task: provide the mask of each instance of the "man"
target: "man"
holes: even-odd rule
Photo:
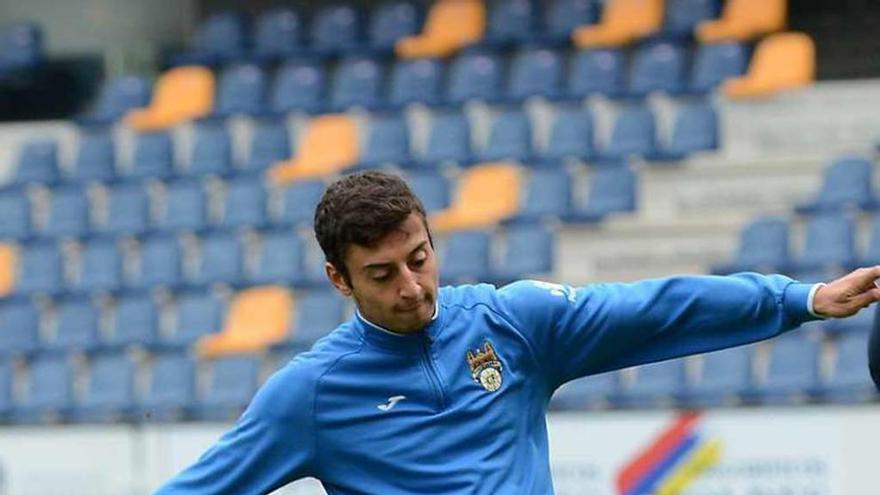
[[[571,379],[622,368],[740,345],[773,337],[815,317],[846,317],[880,298],[880,291],[871,282],[880,275],[880,267],[859,270],[825,285],[800,284],[786,277],[743,274],[728,277],[686,276],[624,284],[594,284],[579,288],[524,280],[498,289],[489,285],[438,288],[437,262],[424,209],[400,178],[380,172],[346,176],[329,186],[315,212],[315,232],[326,258],[326,274],[339,292],[354,299],[358,314],[269,378],[235,426],[189,468],[160,490],[158,494],[264,494],[304,476],[320,479],[329,494],[552,494],[545,412],[553,390]]]

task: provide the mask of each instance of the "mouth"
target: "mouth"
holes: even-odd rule
[[[412,305],[400,307],[397,309],[399,312],[403,312],[406,313],[413,312],[417,310],[423,306],[426,302],[427,301],[422,301],[420,302]]]

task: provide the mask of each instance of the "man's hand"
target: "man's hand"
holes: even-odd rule
[[[880,277],[880,265],[868,268],[860,268],[819,288],[814,295],[813,306],[815,312],[820,315],[828,317],[844,318],[853,315],[863,308],[876,301],[880,301],[880,289],[873,282]]]

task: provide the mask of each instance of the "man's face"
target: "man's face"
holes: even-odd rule
[[[397,229],[390,232],[373,247],[350,245],[345,261],[350,277],[349,285],[338,270],[328,262],[325,268],[331,281],[342,294],[353,297],[362,315],[371,322],[393,331],[404,333],[420,330],[430,322],[435,309],[438,284],[438,275],[436,259],[425,225],[419,216],[413,212]]]

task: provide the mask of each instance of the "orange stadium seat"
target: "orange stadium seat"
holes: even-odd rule
[[[358,141],[358,128],[356,123],[351,117],[341,114],[332,114],[316,117],[310,122],[301,140],[301,144],[295,157],[277,164],[268,171],[270,179],[276,183],[282,184],[301,179],[318,177],[338,172],[357,163],[359,158]]]
[[[15,278],[17,262],[17,254],[15,248],[9,244],[0,244],[0,298],[10,294],[14,288],[15,284]]]
[[[514,214],[518,209],[521,176],[518,166],[508,162],[491,162],[478,165],[470,169],[460,178],[452,205],[447,209],[435,213],[430,221],[437,231],[462,230],[490,226]]]
[[[482,39],[485,30],[486,18],[486,8],[481,0],[441,0],[433,5],[429,13],[422,33],[399,40],[395,46],[397,55],[402,58],[433,58],[449,56],[461,48]]]
[[[595,25],[582,26],[573,32],[572,38],[575,45],[580,48],[584,48],[604,46],[620,46],[631,43],[656,31],[662,26],[664,11],[664,0],[611,0],[606,3],[600,22]]]
[[[237,354],[261,351],[284,338],[289,328],[293,310],[293,298],[286,288],[279,286],[261,286],[245,290],[236,295],[225,322],[224,327],[220,333],[205,336],[197,342],[197,351],[200,356],[209,358],[222,355]]]
[[[125,122],[138,131],[150,131],[161,130],[209,114],[212,109],[214,93],[214,76],[208,68],[199,66],[184,66],[171,69],[163,73],[156,84],[154,95],[148,107],[130,111]]]
[[[786,26],[787,9],[786,0],[727,0],[720,18],[716,20],[705,21],[697,27],[696,34],[699,41],[705,43],[714,43],[727,40],[746,41],[770,33],[783,30]]]
[[[815,46],[813,40],[807,35],[803,33],[790,32],[770,35],[761,41],[756,48],[747,73],[741,77],[727,81],[722,87],[723,93],[731,98],[752,98],[772,95],[780,91],[810,84],[815,78]]]

